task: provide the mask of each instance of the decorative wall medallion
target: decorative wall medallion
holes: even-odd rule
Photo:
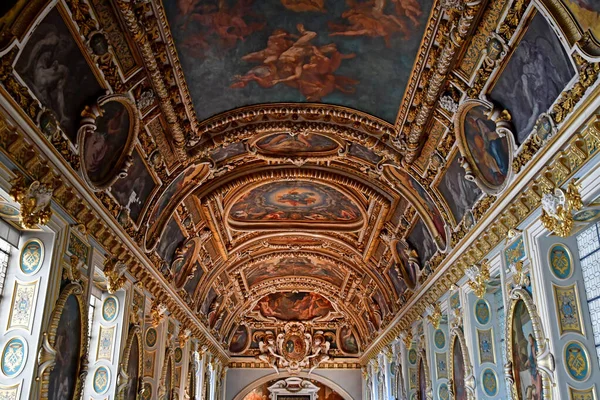
[[[1,367],[2,373],[9,378],[17,377],[23,369],[27,360],[27,345],[23,338],[16,337],[9,340],[4,347],[2,352]]]
[[[564,364],[567,371],[572,378],[577,381],[584,381],[589,377],[590,371],[589,358],[587,352],[582,344],[573,340],[565,346],[564,355]]]
[[[488,396],[492,397],[498,395],[498,383],[496,375],[493,369],[487,368],[482,372],[481,379],[482,386],[484,393]]]
[[[15,384],[17,385],[9,386],[1,386],[0,384],[0,399],[3,400],[18,400],[20,397],[19,388],[20,390],[20,384]]]
[[[142,400],[150,400],[152,397],[152,387],[151,383],[147,382],[145,382],[143,388]]]
[[[526,254],[524,241],[522,235],[517,235],[519,236],[515,239],[505,248],[504,253],[505,262],[507,267],[517,262],[522,261],[526,258]]]
[[[481,325],[487,325],[490,321],[490,309],[487,301],[483,299],[479,299],[475,304],[475,315],[477,322]]]
[[[552,271],[555,276],[560,279],[566,279],[570,277],[573,271],[572,259],[571,254],[567,247],[562,244],[555,244],[550,248],[549,253],[549,264]]]
[[[566,287],[557,286],[553,284],[554,297],[557,313],[559,317],[559,327],[561,335],[568,332],[578,333],[584,336],[584,330],[580,315],[580,311],[578,292],[576,284]]]
[[[448,400],[449,398],[449,392],[447,384],[443,383],[439,386],[438,391],[438,395],[440,400]]]
[[[155,328],[151,327],[146,332],[145,338],[145,342],[147,347],[152,348],[156,345],[157,339],[157,332]]]
[[[485,330],[477,330],[478,345],[479,349],[480,361],[482,363],[490,362],[488,363],[495,363],[494,347],[493,343],[493,339],[492,328]]]
[[[450,304],[450,307],[453,309],[460,307],[460,301],[459,292],[457,291],[451,295],[449,300]]]
[[[20,260],[20,268],[23,273],[27,275],[31,275],[36,273],[42,265],[44,260],[44,248],[43,244],[40,240],[36,239],[29,239],[24,245],[21,251]]]
[[[22,283],[16,280],[12,299],[11,314],[9,321],[8,329],[17,328],[21,328],[26,330],[30,329],[32,313],[35,307],[37,291],[37,282]]]
[[[466,174],[466,179],[475,181],[485,193],[497,193],[505,187],[511,174],[511,168],[514,144],[514,138],[509,124],[510,117],[507,113],[492,109],[488,103],[478,100],[469,100],[462,103],[457,112],[458,119],[455,125],[458,146],[462,155],[466,160],[463,164]]]
[[[100,328],[98,344],[97,353],[97,359],[111,360],[113,351],[113,342],[115,327],[106,328],[101,326]]]
[[[415,389],[417,386],[417,368],[409,368],[409,388],[411,389]]]
[[[443,349],[445,345],[446,341],[444,332],[440,329],[435,330],[434,339],[435,344],[438,349]]]
[[[108,389],[110,385],[110,372],[106,367],[102,366],[98,368],[94,374],[93,385],[94,391],[98,394],[104,394]]]
[[[109,296],[104,300],[102,308],[102,314],[104,321],[111,322],[115,320],[118,314],[119,309],[118,300],[115,296]]]
[[[569,394],[570,400],[596,400],[595,387],[593,386],[587,389],[581,390],[570,387],[569,388]]]
[[[437,378],[440,379],[444,379],[448,377],[447,360],[446,353],[435,353],[436,368],[437,374]]]
[[[104,189],[112,185],[117,179],[125,177],[131,162],[131,155],[136,137],[139,129],[139,120],[135,104],[127,96],[118,94],[100,97],[96,104],[85,107],[81,114],[81,123],[78,133],[78,143],[80,147],[79,155],[81,160],[81,168],[83,176],[92,189]]]
[[[415,349],[410,349],[408,355],[408,359],[411,364],[416,364],[417,358],[417,353]]]
[[[182,349],[179,347],[177,347],[174,351],[174,358],[176,363],[180,363],[182,359],[183,355]]]
[[[599,219],[600,219],[600,208],[593,208],[589,209],[586,209],[576,212],[573,216],[574,221],[579,222],[586,222],[584,223],[594,222]]]
[[[0,202],[0,217],[5,218],[14,218],[19,216],[19,210],[15,207],[9,204],[4,202]]]

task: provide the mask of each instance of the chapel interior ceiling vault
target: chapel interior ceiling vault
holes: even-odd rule
[[[90,0],[89,4],[68,0],[51,3],[18,1],[16,6],[29,12],[21,18],[11,14],[0,23],[0,73],[5,91],[54,148],[147,259],[128,268],[142,283],[163,296],[165,287],[178,298],[172,308],[184,304],[211,337],[206,339],[237,359],[252,363],[260,352],[259,343],[270,332],[279,333],[288,321],[301,321],[310,332],[324,332],[335,358],[355,362],[404,314],[446,259],[484,216],[536,151],[543,147],[597,77],[599,51],[596,28],[575,23],[577,0],[544,0],[537,9],[530,0],[478,0],[463,2],[444,0],[302,1],[278,0],[160,1]],[[538,54],[555,67],[551,87],[529,116],[519,111],[505,89],[517,84],[511,80],[532,61],[527,54]],[[36,73],[48,57],[56,59],[66,86],[88,81],[86,92],[53,94]],[[104,227],[96,236],[110,242],[111,230]],[[520,51],[519,42],[526,43],[531,53]],[[557,19],[554,29],[543,15]],[[15,136],[2,131],[10,144]],[[568,46],[552,30],[559,29]],[[476,262],[479,252],[467,253]],[[151,275],[141,265],[151,265]]]

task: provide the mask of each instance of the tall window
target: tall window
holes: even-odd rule
[[[9,258],[10,250],[10,244],[1,238],[0,239],[0,300],[2,296],[4,285]]]
[[[580,257],[586,295],[589,309],[597,354],[600,361],[600,223],[597,223],[581,232],[577,236],[577,240]]]

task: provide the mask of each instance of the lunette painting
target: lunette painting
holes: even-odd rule
[[[168,1],[164,3],[174,40],[195,105],[196,113],[201,120],[230,109],[252,104],[280,102],[323,102],[359,109],[394,123],[432,5],[432,0],[375,0],[371,1],[293,0],[215,0],[207,1],[193,0],[185,2]]]
[[[58,10],[54,8],[46,16],[30,37],[15,66],[15,70],[43,105],[53,111],[60,125],[72,143],[76,143],[79,124],[79,115],[86,105],[93,103],[99,95],[103,94],[102,89]]]
[[[511,113],[513,123],[516,133],[516,140],[519,144],[523,143],[533,130],[536,121],[540,114],[547,111],[575,73],[570,60],[558,38],[544,17],[539,12],[533,18],[527,30],[491,92],[489,97]]]

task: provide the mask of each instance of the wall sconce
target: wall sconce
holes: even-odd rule
[[[486,292],[488,282],[490,278],[490,270],[488,260],[484,259],[479,265],[473,265],[466,269],[465,273],[469,278],[468,284],[478,298],[482,299]]]
[[[542,214],[540,219],[546,229],[561,237],[568,237],[572,230],[574,223],[573,216],[573,212],[581,209],[583,205],[579,191],[579,185],[575,177],[568,184],[566,191],[555,187],[553,191],[548,190],[544,193],[542,199]]]
[[[435,303],[434,305],[431,304],[427,306],[426,311],[428,315],[427,314],[427,319],[432,325],[435,329],[438,329],[442,318],[442,312],[439,303]]]

